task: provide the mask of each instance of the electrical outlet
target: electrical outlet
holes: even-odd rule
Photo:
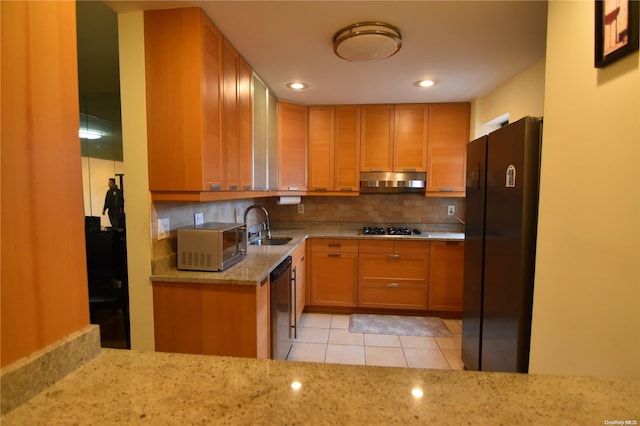
[[[195,227],[203,224],[203,213],[195,213],[194,218]]]
[[[169,237],[170,227],[170,223],[169,218],[160,218],[162,219],[158,219],[158,240],[164,239]]]
[[[448,205],[448,208],[447,212],[449,216],[453,216],[455,213],[455,205]]]
[[[298,214],[304,214],[304,204],[300,203],[302,204],[298,204],[297,207]]]

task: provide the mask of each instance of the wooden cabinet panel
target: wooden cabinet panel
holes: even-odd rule
[[[294,312],[295,318],[292,319],[292,323],[297,326],[298,325],[305,306],[306,298],[306,244],[302,243],[292,254],[292,269],[296,286],[294,290],[295,295],[294,300]]]
[[[360,171],[360,106],[335,106],[335,171],[334,188],[338,191],[359,191]]]
[[[230,356],[269,358],[269,286],[268,281],[260,285],[251,286],[165,282],[153,282],[153,288],[155,344],[157,351]]]
[[[431,243],[431,255],[429,281],[429,310],[462,312],[463,294],[464,247],[464,242],[449,242],[440,241]]]
[[[309,108],[309,180],[308,189],[311,191],[330,191],[334,189],[335,162],[334,139],[334,107],[328,106],[313,106]]]
[[[221,126],[223,153],[223,168],[226,178],[222,189],[237,191],[240,185],[240,147],[238,135],[238,54],[233,47],[227,40],[223,40],[221,53],[222,73],[221,79],[222,93]]]
[[[146,11],[144,15],[147,111],[149,186],[151,191],[209,191],[212,187],[221,188],[224,183],[222,145],[220,135],[220,53],[222,36],[199,8],[181,8],[177,9]]]
[[[427,195],[464,196],[465,187],[466,159],[466,145],[469,141],[470,103],[446,103],[444,104],[429,104],[428,144],[427,157]]]
[[[418,171],[422,172],[426,171],[427,159],[427,136],[428,116],[429,106],[426,104],[397,104],[395,108],[394,137],[394,153],[393,170],[398,171]]]
[[[238,132],[240,175],[240,189],[248,191],[253,189],[253,105],[252,92],[253,70],[243,58],[238,57]]]
[[[306,191],[307,179],[307,149],[308,127],[308,107],[301,105],[282,101],[278,101],[278,186],[279,190],[301,191]]]
[[[361,154],[360,171],[392,171],[393,162],[394,105],[363,105],[361,108]]]

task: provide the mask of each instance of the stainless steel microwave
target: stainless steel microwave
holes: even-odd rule
[[[182,270],[211,271],[221,271],[235,264],[243,259],[247,248],[245,225],[237,223],[227,223],[209,222],[201,225],[177,229],[177,269]]]

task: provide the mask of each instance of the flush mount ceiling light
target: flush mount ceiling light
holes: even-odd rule
[[[296,90],[302,90],[307,88],[308,86],[307,84],[300,82],[291,82],[286,85],[286,86],[291,89]]]
[[[333,42],[333,50],[336,55],[341,58],[350,61],[375,61],[385,59],[397,53],[400,49],[402,45],[402,37],[399,29],[389,24],[380,22],[362,22],[353,24],[341,29],[334,35]]]

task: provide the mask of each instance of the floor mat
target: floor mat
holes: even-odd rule
[[[447,337],[452,336],[442,319],[435,317],[403,316],[391,315],[355,314],[351,314],[349,322],[349,331],[360,333],[414,336]]]

